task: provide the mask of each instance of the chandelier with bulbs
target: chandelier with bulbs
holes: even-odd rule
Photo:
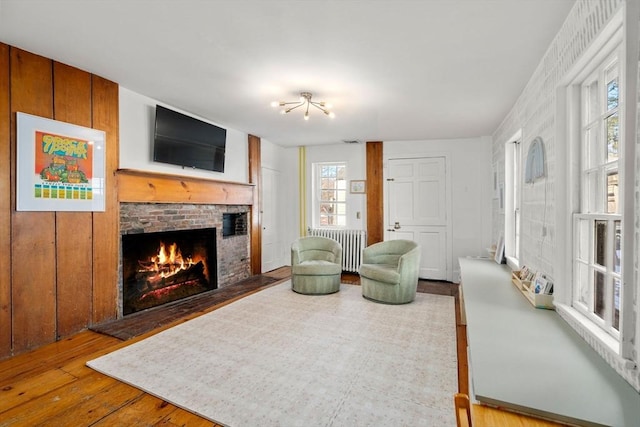
[[[300,107],[304,107],[304,120],[309,120],[309,111],[311,106],[315,107],[331,118],[335,117],[335,114],[330,109],[330,105],[323,101],[321,102],[312,101],[312,92],[300,92],[300,100],[288,102],[282,101],[275,101],[271,103],[271,107],[283,107],[280,114],[286,114]]]

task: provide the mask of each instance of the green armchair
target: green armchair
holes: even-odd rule
[[[420,247],[417,243],[407,240],[390,240],[371,245],[364,249],[362,262],[359,271],[363,297],[372,301],[390,304],[403,304],[412,302],[415,298],[419,276],[420,254]]]
[[[292,290],[298,293],[310,295],[318,295],[334,293],[339,291],[342,271],[342,248],[339,242],[328,238],[316,236],[298,238],[291,246]]]

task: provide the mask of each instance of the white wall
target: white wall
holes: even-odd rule
[[[306,147],[306,178],[307,198],[307,226],[312,226],[312,199],[313,195],[312,190],[313,186],[312,183],[313,163],[322,162],[346,162],[347,166],[347,182],[354,180],[366,180],[366,144],[349,144],[343,143],[339,144],[312,146]],[[366,229],[366,194],[355,194],[347,193],[347,223],[346,228],[359,230]],[[357,218],[359,212],[361,218]]]
[[[486,137],[464,139],[411,141],[384,141],[384,159],[410,156],[447,155],[451,169],[450,174],[451,202],[452,210],[451,215],[453,278],[454,282],[459,279],[459,258],[467,256],[488,256],[486,249],[491,246],[491,207],[492,193],[491,138]],[[384,166],[386,172],[387,168],[386,162]]]
[[[139,170],[163,173],[244,183],[248,183],[248,134],[228,128],[224,124],[216,123],[206,118],[196,116],[180,109],[175,106],[168,105],[156,100],[137,93],[120,86],[119,90],[120,132],[120,138],[119,142],[120,150],[119,168]],[[155,119],[155,107],[157,103],[185,114],[227,129],[226,151],[225,158],[225,172],[223,173],[185,168],[179,166],[153,162],[153,138]]]
[[[455,281],[459,276],[458,258],[466,256],[488,256],[486,249],[491,246],[491,214],[492,186],[491,137],[466,139],[419,141],[384,141],[384,158],[389,156],[447,154],[451,165],[452,223],[452,235],[453,277]],[[347,180],[366,180],[366,144],[336,144],[334,145],[310,146],[306,147],[307,225],[312,225],[312,164],[318,162],[347,162]],[[347,228],[358,229],[366,229],[366,195],[356,194],[349,194],[347,200],[348,211]],[[361,218],[357,220],[356,213],[361,212]]]

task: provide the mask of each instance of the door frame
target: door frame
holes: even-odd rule
[[[451,155],[449,152],[437,151],[426,151],[422,152],[415,152],[404,154],[395,153],[383,155],[383,214],[384,236],[385,241],[391,239],[386,227],[389,222],[389,201],[387,180],[389,177],[389,161],[393,159],[412,159],[440,157],[444,158],[445,164],[446,194],[445,193],[446,219],[446,224],[445,228],[446,234],[446,280],[453,283],[453,271],[454,262],[453,258],[452,235],[452,192]]]
[[[279,268],[287,264],[287,259],[285,251],[285,246],[281,231],[284,227],[282,223],[283,213],[285,206],[281,203],[282,197],[279,197],[283,188],[282,181],[283,172],[281,170],[265,166],[261,166],[261,190],[260,201],[261,227],[261,243],[262,247],[261,260],[261,269],[263,273]],[[270,249],[266,246],[267,242],[266,238],[273,230],[266,231],[268,225],[273,226],[276,235],[281,238],[274,243],[278,243]],[[265,203],[268,197],[265,197],[265,190],[277,192],[275,199],[272,194],[268,201],[275,203],[271,203],[273,210],[269,210]],[[271,253],[274,257],[274,265],[269,265],[264,259],[266,253]],[[269,182],[265,177],[265,172],[270,173],[275,180]],[[272,221],[269,225],[267,221]]]

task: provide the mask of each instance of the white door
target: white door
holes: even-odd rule
[[[281,205],[278,201],[279,194],[281,186],[281,176],[279,171],[267,168],[262,168],[262,188],[261,201],[262,223],[262,272],[267,272],[285,265],[283,254],[283,243],[281,238],[281,234],[277,230],[283,230],[279,220],[282,218]]]
[[[420,277],[426,279],[451,280],[450,267],[452,262],[448,248],[448,239],[450,215],[448,211],[448,192],[446,164],[446,158],[442,156],[413,158],[389,159],[387,182],[388,206],[387,225],[385,234],[387,239],[404,239],[416,241],[421,247]]]

